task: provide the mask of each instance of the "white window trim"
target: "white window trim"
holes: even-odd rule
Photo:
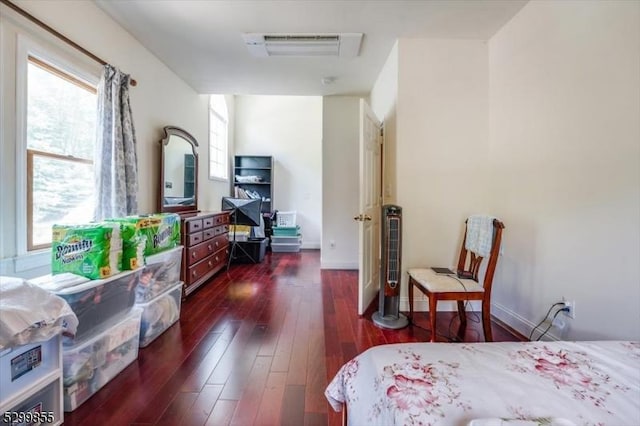
[[[76,58],[66,54],[58,48],[41,44],[24,34],[17,34],[16,63],[16,205],[16,256],[30,255],[27,259],[37,260],[31,267],[39,267],[44,259],[39,253],[43,252],[49,254],[47,260],[50,261],[50,249],[36,250],[29,252],[27,248],[27,193],[25,189],[27,184],[27,172],[26,168],[27,156],[27,125],[27,87],[28,57],[33,56],[46,62],[53,63],[57,67],[97,86],[100,79],[99,66],[95,67],[95,73],[91,72],[91,67]]]
[[[229,122],[228,118],[226,119],[214,109],[211,106],[209,101],[208,115],[209,127],[209,131],[208,133],[209,137],[207,150],[208,156],[208,174],[209,180],[219,181],[224,182],[229,182],[230,178],[229,167]],[[226,151],[227,163],[226,171],[227,177],[211,176],[211,161],[210,157],[211,145],[211,117],[212,113],[214,115],[221,121],[226,125],[226,139],[227,149]],[[226,98],[225,101],[226,104]]]

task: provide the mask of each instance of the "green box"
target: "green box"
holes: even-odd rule
[[[148,256],[159,253],[166,250],[174,248],[180,244],[180,215],[173,213],[160,213],[156,214],[121,217],[109,220],[114,221],[125,225],[126,231],[123,230],[123,235],[125,250],[129,249],[128,253],[125,257],[124,264],[129,259],[136,255],[141,239],[145,239],[144,252],[144,256]]]
[[[122,241],[120,235],[119,227],[111,223],[94,223],[81,225],[52,225],[52,275],[68,272],[83,276],[92,279],[103,279],[120,272],[122,255]]]
[[[291,236],[296,237],[299,233],[300,229],[299,225],[294,227],[273,227],[272,229],[274,237],[275,236]]]

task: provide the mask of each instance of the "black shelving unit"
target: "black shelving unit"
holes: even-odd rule
[[[236,155],[234,159],[234,173],[233,182],[235,195],[237,187],[251,197],[260,197],[262,200],[262,206],[261,211],[264,213],[271,213],[273,204],[273,156]]]

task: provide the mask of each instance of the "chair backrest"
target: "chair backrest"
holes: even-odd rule
[[[483,287],[486,295],[490,293],[493,278],[500,250],[502,231],[505,227],[501,220],[493,219],[493,239],[487,267],[483,283]],[[478,276],[483,258],[475,253],[466,249],[467,229],[465,225],[465,232],[457,267],[458,273],[462,272],[465,278],[470,278],[478,282]],[[470,260],[467,267],[467,258]]]

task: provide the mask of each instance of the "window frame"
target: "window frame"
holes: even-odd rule
[[[228,107],[227,101],[224,95],[209,95],[208,110],[208,161],[207,163],[209,180],[213,180],[225,182],[229,182],[229,130]],[[216,119],[224,125],[226,139],[224,142],[224,156],[225,162],[222,169],[225,171],[225,176],[212,175],[211,165],[212,139],[211,135],[212,125],[212,119]],[[225,117],[213,107],[212,103],[213,96],[220,96],[224,102],[226,110],[227,116]],[[220,149],[217,145],[215,149]]]
[[[103,67],[88,58],[72,54],[65,49],[43,42],[39,42],[20,32],[17,36],[16,55],[16,159],[16,251],[17,256],[49,251],[51,245],[31,245],[31,211],[30,200],[32,193],[27,189],[31,181],[27,143],[28,85],[28,69],[30,57],[41,63],[56,70],[70,78],[72,83],[77,84],[86,89],[90,87],[97,88]],[[59,73],[54,72],[57,76],[62,77]]]

